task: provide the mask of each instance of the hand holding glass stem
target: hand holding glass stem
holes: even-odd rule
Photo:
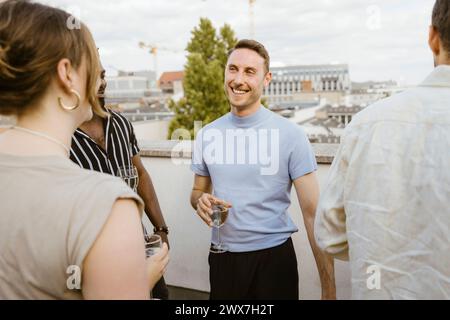
[[[207,193],[203,193],[197,202],[197,213],[204,222],[211,227],[215,227],[212,219],[213,211],[213,205],[217,205],[222,206],[227,209],[231,208],[232,205],[221,199],[215,197]]]

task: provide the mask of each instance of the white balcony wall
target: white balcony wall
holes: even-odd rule
[[[149,120],[143,121],[133,122],[133,126],[136,137],[139,141],[144,140],[159,141],[167,139],[168,130],[170,121],[168,120]]]

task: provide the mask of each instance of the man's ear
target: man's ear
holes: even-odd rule
[[[57,66],[57,75],[58,81],[61,86],[66,92],[70,92],[70,91],[73,87],[73,68],[71,63],[69,59],[63,59],[61,60],[60,60]]]
[[[428,39],[429,46],[435,56],[438,56],[440,53],[440,47],[441,49],[440,42],[441,42],[440,39],[439,34],[435,27],[434,26],[430,26],[429,29],[429,41]]]
[[[264,87],[267,87],[270,83],[272,79],[272,74],[271,72],[267,72],[265,76],[264,83]]]

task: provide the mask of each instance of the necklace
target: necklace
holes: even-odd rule
[[[68,156],[70,155],[70,150],[65,144],[58,140],[48,135],[41,132],[36,131],[21,127],[17,126],[14,126],[13,129],[31,134],[48,140],[57,144],[62,147],[66,151]]]

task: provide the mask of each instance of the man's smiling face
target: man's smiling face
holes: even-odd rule
[[[105,107],[105,93],[107,85],[105,77],[105,74],[106,72],[102,65],[101,63],[101,74],[100,76],[101,84],[98,91],[97,95],[99,100],[102,107]]]
[[[260,101],[264,87],[270,82],[270,73],[265,70],[265,63],[264,58],[254,51],[249,49],[237,49],[229,56],[225,71],[225,91],[229,101],[232,106],[241,110],[254,106],[255,103],[260,104]]]

